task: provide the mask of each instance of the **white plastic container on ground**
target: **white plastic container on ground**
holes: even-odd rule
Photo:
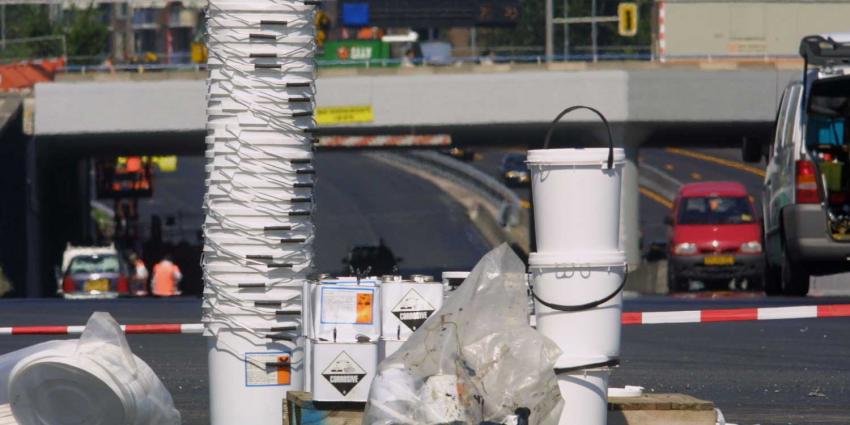
[[[553,304],[575,306],[588,304],[614,294],[612,298],[597,307],[581,311],[565,312],[547,307],[536,299],[535,303],[536,329],[558,344],[563,353],[556,364],[556,368],[567,368],[604,362],[619,357],[621,329],[622,294],[620,290],[625,278],[626,258],[624,252],[613,252],[606,254],[600,253],[569,257],[555,254],[531,253],[529,257],[529,269],[532,274],[534,292],[538,298]]]
[[[564,402],[560,423],[562,425],[603,425],[607,423],[607,412],[608,408],[607,389],[610,370],[606,368],[600,368],[559,375],[558,382]]]
[[[532,188],[537,245],[537,251],[548,253],[558,252],[562,253],[607,252],[620,250],[620,193],[622,173],[625,162],[625,155],[623,149],[614,149],[613,169],[608,170],[605,165],[609,155],[609,148],[587,148],[582,149],[552,149],[530,150],[527,157],[528,166],[531,172]]]
[[[578,105],[566,109],[559,114],[548,129],[542,149],[528,151],[527,161],[531,174],[537,251],[529,256],[536,329],[556,343],[563,352],[554,366],[565,405],[559,425],[604,425],[607,421],[607,395],[608,367],[617,364],[619,355],[622,302],[622,291],[625,285],[628,269],[620,238],[620,200],[625,154],[623,149],[615,149],[610,126],[603,114],[594,108]],[[608,148],[548,149],[557,124],[567,114],[579,110],[589,111],[597,115],[607,127]]]
[[[359,343],[331,343],[311,341],[310,347],[311,355],[311,383],[313,400],[317,401],[356,402],[365,402],[368,397],[370,386],[376,372],[378,360],[377,342]]]
[[[16,420],[21,425],[85,424],[90,425],[180,425],[180,413],[174,408],[171,396],[149,366],[131,352],[121,329],[108,313],[94,313],[79,340],[51,341],[0,357],[0,387],[0,404],[9,403]]]

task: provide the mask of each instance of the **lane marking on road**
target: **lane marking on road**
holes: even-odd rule
[[[645,187],[640,187],[639,190],[641,194],[654,201],[660,204],[669,209],[672,209],[673,205],[673,202],[661,195]]]
[[[754,174],[764,178],[766,172],[760,168],[752,166],[736,161],[729,160],[711,155],[678,148],[666,148],[665,151],[675,154],[696,159],[714,163]]]

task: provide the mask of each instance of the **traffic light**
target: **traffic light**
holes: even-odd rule
[[[619,35],[631,37],[637,35],[638,23],[638,9],[636,3],[629,2],[625,3],[620,3],[618,6],[618,14],[619,22],[618,29]]]

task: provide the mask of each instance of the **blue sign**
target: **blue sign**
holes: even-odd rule
[[[342,22],[344,26],[357,27],[368,26],[370,21],[369,4],[364,2],[362,3],[352,3],[346,2],[342,4]]]

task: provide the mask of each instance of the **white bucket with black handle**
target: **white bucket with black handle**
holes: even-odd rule
[[[619,363],[622,296],[628,273],[626,257],[621,248],[619,227],[622,178],[625,156],[623,149],[615,149],[610,127],[603,114],[593,108],[579,105],[567,108],[556,117],[547,132],[543,149],[529,151],[527,161],[531,172],[537,251],[529,256],[529,270],[531,274],[531,293],[534,300],[537,329],[558,344],[563,353],[555,364],[561,392],[566,404],[559,423],[563,425],[605,425],[607,418],[607,381],[609,369]],[[600,117],[607,128],[608,148],[547,149],[557,123],[567,114],[580,109],[588,110]]]
[[[575,106],[564,110],[553,122],[546,135],[543,149],[528,151],[527,163],[531,173],[536,243],[538,252],[575,252],[579,253],[619,251],[620,197],[625,156],[624,149],[613,147],[613,138],[607,121],[601,113],[591,107]],[[581,148],[547,149],[556,125],[565,114],[580,109],[586,109],[598,114],[608,130],[609,144],[608,148]]]

